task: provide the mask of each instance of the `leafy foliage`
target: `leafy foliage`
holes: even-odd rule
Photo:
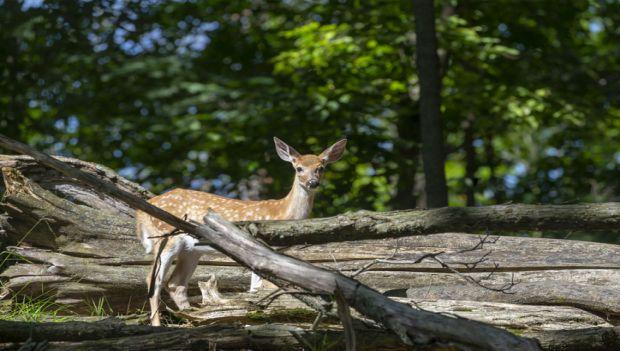
[[[350,140],[347,154],[326,173],[328,179],[317,200],[315,215],[322,216],[360,208],[383,210],[423,206],[424,198],[419,153],[418,84],[415,68],[415,35],[410,2],[354,1],[337,2],[195,1],[0,1],[0,73],[0,125],[2,132],[49,151],[105,164],[158,192],[181,185],[238,197],[284,196],[291,183],[292,170],[275,156],[271,139],[275,134],[303,152],[318,152],[345,134]],[[507,201],[546,203],[618,200],[620,154],[616,145],[620,131],[620,44],[620,3],[590,0],[546,2],[447,0],[437,4],[443,96],[442,104],[448,153],[446,165],[451,205],[503,203]]]

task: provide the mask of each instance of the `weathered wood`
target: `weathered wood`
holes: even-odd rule
[[[210,326],[193,329],[179,329],[125,324],[114,318],[91,323],[79,322],[39,323],[0,321],[0,347],[25,341],[32,335],[33,340],[46,340],[50,342],[53,350],[83,347],[91,350],[98,346],[103,349],[112,345],[135,346],[137,350],[157,348],[156,339],[163,333],[176,332],[180,334],[164,335],[159,347],[169,346],[166,340],[170,338],[174,340],[199,338],[196,342],[182,348],[196,347],[207,350],[207,342],[217,342],[217,349],[248,348],[274,350],[299,348],[299,341],[290,332],[299,333],[310,343],[325,338],[331,342],[339,342],[337,349],[343,349],[342,332],[329,320],[314,332],[309,330],[309,324],[316,313],[289,296],[282,296],[264,310],[258,310],[250,303],[258,299],[257,295],[239,294],[234,305],[209,306],[178,314],[195,322],[207,324],[214,322],[220,323],[217,327]],[[603,320],[574,308],[551,306],[523,306],[496,303],[444,300],[430,300],[414,301],[407,299],[398,299],[417,308],[476,320],[495,325],[538,340],[545,350],[616,350],[620,343],[620,333]],[[397,350],[406,349],[396,337],[377,329],[363,328],[356,323],[358,343],[362,350]],[[235,327],[221,323],[242,322],[247,327]],[[296,326],[279,325],[273,322],[293,322]],[[145,346],[140,346],[138,342],[146,340]],[[178,345],[188,345],[183,341]],[[94,340],[107,339],[100,342]]]
[[[507,231],[511,232],[524,230],[535,231],[544,230],[567,231],[584,230],[592,231],[599,230],[617,232],[620,227],[620,203],[601,203],[597,204],[562,205],[529,205],[517,204],[476,207],[451,207],[428,210],[415,210],[384,212],[361,211],[339,215],[334,217],[292,221],[257,222],[240,225],[254,235],[273,245],[287,245],[303,243],[313,244],[329,242],[396,237],[400,237],[457,231],[471,232],[492,231]]]
[[[519,335],[535,338],[544,350],[580,351],[585,350],[617,350],[620,346],[620,334],[618,329],[613,327],[602,318],[595,317],[577,309],[568,307],[546,306],[528,306],[489,302],[442,300],[434,300],[422,301],[414,300],[410,302],[417,307],[440,313],[449,313],[461,317],[480,321],[508,329]]]
[[[589,311],[608,315],[613,320],[620,319],[620,262],[620,247],[613,245],[561,240],[512,237],[502,237],[495,243],[487,243],[483,252],[490,250],[489,261],[483,263],[470,275],[478,279],[487,277],[495,262],[500,265],[500,271],[485,279],[485,284],[498,286],[510,281],[512,273],[519,284],[514,288],[515,294],[493,294],[483,289],[471,286],[461,278],[430,261],[417,264],[376,264],[357,277],[363,283],[394,296],[404,296],[408,288],[415,298],[426,298],[440,291],[446,291],[442,298],[479,300],[490,294],[498,302],[553,304],[579,307]],[[124,313],[142,308],[146,297],[145,277],[148,271],[148,257],[104,257],[89,255],[75,256],[39,248],[15,247],[9,251],[33,263],[20,263],[9,268],[0,275],[5,281],[5,289],[36,295],[51,289],[55,291],[58,301],[68,304],[75,311],[88,311],[92,302],[104,297],[115,312]],[[458,262],[470,262],[480,258],[482,251],[460,254],[460,250],[472,247],[479,239],[474,235],[451,233],[412,238],[372,240],[301,247],[295,246],[284,249],[284,253],[350,274],[373,260],[390,257],[398,246],[398,252],[393,259],[409,260],[428,252],[446,251],[444,260],[459,268]],[[216,273],[223,291],[243,291],[248,289],[250,271],[220,254],[205,257],[192,280],[190,293],[198,297],[197,282],[207,280],[210,273]],[[532,292],[540,292],[539,299],[532,300]],[[581,294],[582,298],[574,299],[575,294]]]
[[[71,202],[67,199],[61,198],[49,191],[45,190],[25,177],[14,168],[3,168],[3,175],[6,186],[5,201],[1,206],[11,218],[9,221],[14,228],[8,232],[8,240],[14,244],[22,242],[41,247],[60,248],[69,248],[76,242],[80,242],[86,248],[90,247],[90,253],[102,255],[110,255],[123,244],[134,240],[135,231],[132,219],[120,213],[107,211]],[[133,246],[133,252],[137,251],[137,247]],[[108,243],[112,243],[111,247],[107,249]],[[132,252],[125,250],[129,256]]]
[[[423,300],[404,298],[396,298],[397,301],[409,304],[414,308],[466,318],[494,325],[531,338],[537,339],[545,350],[577,350],[592,349],[613,350],[620,342],[620,335],[616,335],[611,325],[603,319],[573,307],[516,305],[502,303],[453,300]],[[315,311],[309,309],[297,300],[287,295],[280,296],[265,308],[261,309],[254,303],[260,299],[253,294],[237,294],[228,304],[217,306],[210,305],[196,309],[175,313],[181,317],[201,324],[238,322],[248,324],[264,322],[276,323],[297,322],[311,323],[316,315]]]
[[[405,342],[413,344],[429,344],[436,340],[444,340],[472,347],[503,350],[538,349],[537,344],[528,339],[518,338],[511,334],[498,332],[498,329],[469,321],[462,323],[465,319],[453,319],[419,310],[413,310],[408,306],[386,298],[381,294],[355,280],[297,259],[276,253],[272,249],[257,241],[249,234],[241,230],[215,213],[209,213],[204,217],[205,225],[199,227],[196,233],[212,242],[234,259],[261,275],[267,277],[277,277],[311,292],[332,295],[340,292],[347,303],[362,315],[380,323],[400,336]]]
[[[425,297],[431,299],[438,299],[455,298],[465,300],[490,301],[500,301],[520,304],[541,305],[566,305],[573,306],[597,313],[615,321],[619,321],[620,300],[618,296],[618,284],[594,288],[589,284],[577,284],[572,282],[548,281],[532,283],[520,283],[513,287],[515,294],[505,294],[461,284],[409,288],[406,296],[413,298]]]
[[[0,334],[9,337],[0,341],[0,346],[4,349],[17,349],[18,345],[28,339],[29,332],[33,330],[33,341],[49,340],[46,350],[132,350],[136,351],[149,350],[210,350],[210,346],[218,350],[235,350],[244,349],[281,351],[288,350],[297,350],[306,345],[330,345],[332,349],[343,349],[342,330],[328,328],[312,331],[306,323],[295,326],[276,324],[242,326],[230,325],[207,326],[194,328],[173,328],[142,326],[133,326],[116,323],[24,323],[0,321]],[[360,350],[398,351],[408,349],[393,334],[377,329],[363,328],[359,330]]]
[[[441,315],[415,310],[404,304],[392,301],[374,290],[352,279],[287,256],[279,254],[255,239],[250,235],[213,213],[205,216],[205,225],[198,226],[180,219],[148,203],[138,196],[117,188],[109,182],[104,182],[89,174],[82,172],[16,141],[0,135],[0,144],[14,151],[30,155],[38,161],[67,175],[83,181],[98,190],[125,201],[134,208],[139,209],[186,232],[208,240],[213,246],[238,262],[267,277],[275,277],[286,281],[309,291],[326,294],[333,294],[339,290],[348,303],[360,313],[384,325],[408,343],[430,344],[438,340],[453,342],[470,347],[478,347],[499,350],[534,350],[539,348],[534,342],[486,325],[465,320],[455,320]]]
[[[0,342],[22,342],[27,340],[31,337],[35,340],[60,341],[69,341],[92,340],[107,338],[114,338],[137,335],[162,333],[170,331],[170,328],[160,327],[154,327],[142,325],[126,325],[121,320],[113,318],[107,319],[95,322],[54,322],[40,323],[13,321],[0,320]]]
[[[75,202],[79,202],[90,207],[99,208],[108,211],[119,212],[133,217],[134,210],[125,203],[105,194],[94,192],[91,187],[48,167],[43,166],[30,156],[16,155],[0,155],[0,169],[7,167],[16,169],[46,190],[50,190],[64,198],[70,198]],[[54,158],[101,179],[106,179],[122,189],[144,198],[151,198],[153,194],[139,185],[120,176],[115,172],[107,167],[73,158],[58,156],[54,156]],[[4,192],[4,186],[0,182],[0,193]]]

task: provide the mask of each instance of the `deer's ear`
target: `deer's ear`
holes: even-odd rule
[[[326,163],[332,163],[338,161],[341,157],[345,150],[347,139],[342,139],[335,143],[331,146],[323,151],[319,156]]]
[[[300,157],[300,154],[293,148],[285,143],[285,142],[281,140],[276,137],[274,137],[274,141],[277,153],[280,158],[285,161],[290,162],[299,157]]]

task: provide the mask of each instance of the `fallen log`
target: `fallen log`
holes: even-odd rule
[[[489,260],[467,274],[492,286],[502,285],[514,278],[518,283],[512,290],[512,294],[493,293],[479,287],[472,286],[461,278],[432,262],[392,264],[377,263],[356,277],[361,282],[392,296],[405,297],[408,289],[411,297],[418,299],[441,298],[472,300],[490,299],[499,302],[549,304],[578,307],[588,311],[608,316],[612,320],[620,320],[620,248],[613,245],[545,239],[502,237],[498,242],[484,246],[490,251]],[[142,308],[146,297],[145,277],[149,269],[148,262],[122,257],[75,256],[46,249],[22,247],[13,247],[8,251],[30,262],[13,265],[1,274],[5,289],[34,297],[52,290],[57,303],[67,306],[74,312],[89,313],[93,302],[103,298],[114,313],[130,313]],[[459,268],[458,262],[474,261],[482,253],[456,254],[458,250],[469,247],[478,240],[477,236],[451,233],[425,236],[420,242],[391,239],[330,244],[308,247],[290,247],[283,252],[349,275],[377,259],[387,259],[400,247],[395,259],[410,259],[426,252],[447,251],[446,261]],[[212,272],[219,277],[220,286],[224,292],[246,291],[249,287],[249,271],[236,263],[221,257],[205,257],[192,280],[190,294],[198,296],[197,283],[206,280]],[[494,263],[499,263],[501,270],[490,275]],[[565,248],[566,254],[556,254]],[[575,300],[576,293],[582,296]],[[539,294],[535,301],[533,294]]]
[[[30,338],[35,341],[49,341],[52,350],[108,348],[112,345],[127,347],[131,346],[138,350],[147,350],[172,345],[165,340],[191,339],[188,344],[184,340],[174,347],[182,349],[198,348],[208,350],[208,343],[217,344],[217,349],[228,349],[245,348],[267,350],[287,350],[304,346],[300,341],[314,345],[325,341],[335,349],[344,348],[342,331],[331,323],[321,325],[318,330],[310,331],[310,323],[316,312],[288,296],[282,296],[265,309],[259,310],[252,303],[259,298],[250,294],[240,294],[233,305],[207,306],[187,312],[176,313],[198,323],[210,324],[219,321],[217,328],[212,325],[195,329],[156,327],[137,325],[127,325],[115,318],[107,319],[93,323],[73,322],[40,323],[0,321],[0,348],[10,349],[12,344],[15,348]],[[620,330],[612,327],[602,319],[572,308],[551,306],[542,307],[467,301],[432,300],[414,301],[399,298],[399,301],[410,304],[416,308],[468,318],[510,329],[516,333],[537,339],[544,350],[615,350],[620,344]],[[407,349],[396,336],[379,329],[364,327],[356,323],[359,350],[403,350]],[[163,342],[155,344],[160,333],[175,333],[163,336]],[[277,324],[277,322],[293,322],[296,326]],[[238,322],[244,323],[246,327],[240,327]]]
[[[116,211],[133,218],[134,210],[125,203],[105,194],[97,193],[84,184],[53,169],[40,164],[31,157],[22,155],[0,155],[0,169],[7,167],[15,169],[44,188],[80,203],[107,211]],[[68,157],[54,156],[54,158],[92,175],[100,179],[110,181],[120,188],[143,198],[147,199],[155,195],[139,185],[122,177],[109,168],[102,165]],[[0,193],[4,192],[3,184],[0,184]]]
[[[505,294],[478,288],[468,285],[459,284],[409,288],[407,292],[407,297],[416,298],[423,296],[430,299],[444,299],[448,298],[466,300],[507,302],[517,304],[540,305],[563,305],[574,306],[597,314],[617,323],[620,319],[618,313],[620,302],[617,295],[618,284],[613,283],[607,286],[592,287],[589,283],[577,284],[571,282],[549,281],[526,283],[521,282],[513,287],[512,294]]]
[[[437,209],[382,212],[361,211],[339,215],[334,217],[292,221],[256,222],[240,225],[248,232],[273,245],[288,245],[304,243],[311,244],[366,239],[375,239],[460,231],[464,232],[501,231],[513,232],[522,230],[535,231],[551,230],[556,231],[600,230],[617,232],[620,227],[620,203],[595,203],[571,205],[531,205],[517,204],[476,207],[449,207]]]
[[[339,292],[350,305],[363,315],[381,323],[394,332],[404,341],[411,344],[431,344],[438,341],[454,342],[462,345],[500,350],[534,350],[539,348],[532,340],[521,338],[493,327],[470,321],[452,319],[441,315],[413,310],[409,306],[389,300],[379,293],[352,279],[293,258],[279,254],[259,242],[250,235],[212,213],[204,217],[205,225],[198,226],[180,219],[149,204],[139,197],[117,188],[112,183],[104,182],[89,174],[84,173],[46,155],[31,149],[25,145],[0,135],[0,144],[12,150],[32,156],[36,160],[65,174],[85,182],[100,191],[116,197],[141,210],[186,232],[204,238],[216,248],[225,253],[238,262],[267,278],[271,277],[284,280],[311,292],[332,295]],[[308,276],[312,276],[313,280],[307,280]]]
[[[325,328],[318,330],[311,330],[309,325],[294,326],[278,324],[254,325],[250,326],[228,325],[207,326],[194,328],[174,328],[125,325],[121,323],[79,323],[72,322],[50,323],[34,323],[6,322],[0,321],[0,334],[7,337],[0,341],[0,348],[17,350],[29,337],[29,331],[33,333],[32,338],[34,342],[48,341],[46,350],[106,350],[110,349],[142,351],[153,350],[235,350],[244,349],[286,351],[303,347],[318,347],[322,345],[335,350],[344,349],[343,332],[336,328]],[[357,327],[360,343],[358,350],[396,351],[409,349],[394,335],[379,329]]]
[[[616,232],[620,229],[620,203],[591,204],[559,205],[530,205],[514,204],[479,207],[453,207],[429,210],[415,210],[384,212],[361,211],[339,215],[334,217],[312,219],[297,221],[263,221],[248,223],[239,223],[241,227],[271,245],[315,244],[342,241],[401,237],[458,231],[463,232],[500,231],[512,232],[526,230],[531,231],[550,230],[557,231],[600,230]],[[42,189],[61,193],[65,197],[76,200],[98,210],[113,208],[124,215],[117,220],[121,228],[115,231],[125,235],[127,228],[133,228],[133,210],[122,209],[121,200],[112,200],[110,196],[97,197],[97,193],[81,182],[65,177],[55,181],[49,181],[41,183]],[[58,158],[77,166],[93,179],[106,180],[123,185],[122,189],[146,199],[153,195],[138,186],[124,179],[105,167],[73,159]],[[41,168],[34,168],[32,159],[21,157],[0,155],[0,166],[7,169],[16,169],[35,179],[42,179]],[[6,198],[7,202],[14,206],[27,208],[34,205],[40,212],[46,212],[30,200]],[[75,219],[63,214],[63,211],[50,211],[50,219],[72,223]],[[13,179],[5,174],[5,181],[8,189]],[[70,204],[58,204],[62,209]],[[54,173],[45,173],[54,179]],[[80,235],[79,230],[75,235]],[[11,210],[5,206],[5,210]]]
[[[392,296],[406,296],[406,291],[416,299],[435,297],[470,300],[490,299],[500,302],[551,304],[574,306],[605,316],[615,323],[620,315],[617,302],[620,298],[620,247],[613,245],[550,239],[511,237],[503,237],[498,241],[485,246],[491,253],[487,262],[483,262],[469,275],[482,280],[498,262],[501,270],[485,279],[488,283],[500,285],[511,279],[511,273],[519,283],[511,294],[491,293],[479,287],[474,288],[458,277],[432,262],[424,261],[418,264],[392,264],[378,263],[357,277],[362,282]],[[68,311],[90,314],[95,303],[104,301],[109,313],[130,313],[144,308],[146,293],[145,278],[151,258],[143,255],[130,227],[126,234],[103,240],[95,237],[84,242],[65,238],[56,250],[27,247],[16,247],[8,249],[12,254],[31,262],[14,265],[2,273],[4,293],[0,292],[0,296],[10,296],[15,292],[35,297],[40,295],[53,296],[57,304],[68,307]],[[386,259],[398,250],[393,259],[406,262],[429,252],[446,252],[445,261],[459,267],[459,262],[469,262],[478,258],[479,252],[457,253],[478,243],[478,236],[452,233],[407,238],[359,241],[308,246],[293,246],[282,250],[282,252],[349,274],[377,259]],[[248,290],[249,271],[222,255],[218,254],[205,258],[192,281],[192,295],[198,295],[196,284],[214,273],[220,278],[220,285],[225,292]],[[22,193],[31,196],[35,194],[52,204],[63,200],[50,191],[45,192],[29,179],[22,177]],[[57,221],[49,224],[57,232],[65,232],[59,225],[67,222]],[[532,298],[532,292],[545,292],[548,286],[553,286],[549,294],[540,293],[536,299]],[[108,223],[102,222],[95,225],[105,227]],[[444,295],[437,295],[437,291],[445,291]]]
[[[395,300],[409,304],[414,308],[466,318],[486,323],[510,330],[520,335],[536,339],[542,345],[544,350],[577,350],[592,349],[613,350],[620,342],[620,334],[615,333],[612,325],[601,318],[572,307],[515,305],[502,303],[454,300],[424,300],[405,298],[395,298]],[[316,318],[316,312],[309,309],[297,300],[287,295],[281,296],[262,309],[257,304],[261,299],[252,294],[237,294],[228,304],[217,306],[210,305],[187,311],[176,312],[175,314],[196,324],[228,323],[237,322],[248,324],[266,322],[270,323],[303,322],[310,323]]]
[[[133,232],[133,219],[118,212],[112,212],[75,203],[41,187],[14,169],[5,168],[4,173],[8,191],[5,195],[5,208],[10,212],[12,224],[0,222],[13,235],[14,241],[50,248],[46,250],[30,247],[10,248],[9,252],[30,262],[17,265],[2,273],[6,281],[3,287],[5,297],[15,290],[23,293],[40,294],[47,290],[55,290],[58,302],[70,305],[74,311],[84,312],[97,300],[105,298],[113,311],[123,313],[141,308],[144,297],[144,278],[151,258],[145,255]],[[408,288],[413,297],[427,293],[426,285],[431,284],[436,288],[429,293],[444,289],[446,294],[435,297],[475,299],[491,295],[499,302],[546,303],[573,305],[578,302],[580,307],[616,318],[620,315],[616,301],[620,301],[616,287],[620,265],[620,246],[563,240],[503,237],[496,244],[485,244],[491,253],[487,261],[478,264],[472,275],[481,276],[498,264],[503,273],[517,273],[517,281],[532,289],[520,289],[511,297],[462,286],[465,282],[431,261],[423,261],[417,264],[392,264],[378,263],[368,272],[360,276],[361,281],[382,291],[392,291],[398,296],[404,296]],[[429,252],[446,251],[445,261],[460,269],[463,262],[475,261],[480,252],[457,253],[462,249],[476,245],[477,236],[454,234],[438,234],[405,238],[347,242],[308,246],[293,246],[281,251],[344,272],[356,270],[375,259],[387,258],[397,249],[395,260],[409,261]],[[243,291],[246,287],[248,272],[220,253],[206,258],[193,283],[206,279],[209,270],[225,277],[221,284],[225,291]],[[520,292],[537,291],[548,286],[547,280],[560,287],[541,299],[523,298]],[[494,283],[509,280],[510,276],[496,274]],[[575,297],[572,291],[578,288],[580,296]],[[415,293],[416,286],[424,286]],[[561,275],[563,280],[554,279]]]
[[[30,338],[40,341],[74,341],[116,338],[130,336],[168,332],[172,328],[160,327],[155,327],[143,325],[127,325],[120,320],[115,318],[109,318],[95,322],[77,322],[73,321],[65,322],[55,322],[39,323],[29,322],[0,320],[0,342],[6,343],[11,342],[24,342]]]

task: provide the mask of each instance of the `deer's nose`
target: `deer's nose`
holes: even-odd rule
[[[319,185],[319,181],[316,179],[312,179],[307,182],[307,186],[312,189],[317,188]]]

